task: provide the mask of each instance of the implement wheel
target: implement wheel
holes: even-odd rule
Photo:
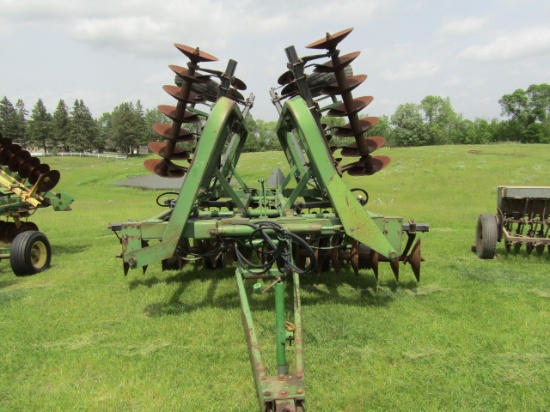
[[[20,233],[14,239],[10,248],[10,261],[13,272],[18,276],[23,276],[35,274],[50,268],[51,258],[51,249],[50,244],[46,236],[40,232],[31,230]]]
[[[476,253],[480,259],[490,259],[494,258],[496,251],[496,247],[498,236],[498,227],[496,219],[494,215],[487,213],[479,215],[476,230]]]

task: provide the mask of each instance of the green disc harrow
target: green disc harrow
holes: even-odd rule
[[[352,74],[350,63],[358,57],[358,52],[342,55],[336,47],[353,29],[348,29],[325,37],[307,46],[318,51],[317,55],[298,57],[294,46],[287,47],[288,68],[279,79],[279,85],[270,92],[272,101],[280,115],[277,127],[277,135],[290,170],[286,175],[277,169],[253,188],[240,177],[237,165],[248,135],[245,119],[254,102],[254,94],[245,99],[240,92],[246,89],[245,83],[235,77],[236,62],[230,59],[224,72],[207,69],[202,66],[218,59],[200,49],[179,44],[175,45],[188,59],[187,67],[169,66],[177,75],[176,84],[163,87],[177,102],[176,106],[158,106],[171,122],[153,125],[153,129],[162,141],[149,143],[149,149],[161,158],[145,161],[144,168],[161,177],[184,177],[179,196],[156,201],[164,210],[148,220],[109,224],[122,243],[123,272],[161,262],[163,269],[180,270],[188,261],[201,262],[207,270],[234,266],[243,324],[261,412],[305,411],[304,350],[300,294],[300,278],[311,273],[326,273],[334,277],[347,265],[357,274],[360,269],[372,269],[377,279],[379,262],[388,262],[397,281],[401,264],[410,264],[417,281],[420,277],[421,251],[418,233],[428,231],[428,225],[397,217],[386,217],[367,211],[368,194],[363,188],[350,189],[341,177],[346,174],[357,179],[374,174],[390,164],[389,157],[372,155],[385,142],[382,136],[367,137],[366,132],[379,121],[374,117],[359,117],[358,113],[372,101],[372,97],[353,98],[352,92],[367,76]],[[275,305],[274,323],[275,361],[273,365],[265,363],[249,299],[249,293],[273,293]],[[321,119],[324,115],[347,118],[348,123],[329,129]],[[287,310],[286,299],[291,301],[292,310]]]

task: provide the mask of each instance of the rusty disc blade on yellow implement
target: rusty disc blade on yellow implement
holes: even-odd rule
[[[22,164],[26,161],[31,158],[31,154],[27,151],[25,150],[21,150],[13,155],[10,160],[9,159],[8,166],[9,170],[13,172],[17,172]]]
[[[28,178],[29,183],[33,185],[37,182],[41,175],[48,173],[50,170],[50,168],[48,164],[39,164],[31,170],[29,175]]]
[[[46,192],[52,190],[56,186],[60,179],[60,172],[56,170],[50,170],[40,176],[38,183],[38,192]]]

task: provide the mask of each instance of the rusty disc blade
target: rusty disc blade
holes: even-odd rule
[[[0,164],[6,165],[7,166],[12,157],[16,154],[21,151],[21,147],[19,145],[15,144],[10,144],[10,145],[3,147],[0,151]]]
[[[232,88],[231,87],[228,91],[227,97],[238,101],[243,101],[245,100],[243,95],[236,89]]]
[[[380,122],[378,117],[366,117],[359,119],[359,125],[358,130],[353,130],[351,124],[349,123],[343,126],[338,126],[334,128],[335,130],[334,135],[337,137],[348,137],[359,136]]]
[[[348,164],[340,168],[340,172],[347,172],[351,176],[369,176],[385,168],[391,161],[390,157],[384,156],[378,156],[372,157],[367,155],[362,158],[359,161]]]
[[[33,185],[37,182],[41,175],[48,173],[50,170],[50,168],[48,164],[39,164],[31,170],[29,175],[28,178],[29,183]]]
[[[165,105],[158,106],[159,111],[171,119],[176,122],[187,123],[199,123],[200,119],[197,115],[189,111],[185,111],[182,118],[179,117],[177,113],[177,108],[173,106]]]
[[[3,148],[12,144],[13,143],[11,139],[9,138],[0,137],[0,148]]]
[[[398,259],[394,259],[396,260],[390,261],[390,265],[393,273],[397,282],[399,281],[399,263],[400,263]]]
[[[378,281],[379,275],[379,269],[378,271],[379,265],[379,253],[373,250],[372,252],[371,261],[371,265],[376,278]]]
[[[352,142],[349,146],[343,147],[341,151],[341,155],[345,157],[351,157],[362,156],[366,154],[370,154],[381,147],[385,145],[385,138],[381,136],[373,136],[364,138],[363,139],[368,148],[368,153],[362,153],[359,151],[357,142]]]
[[[180,147],[174,147],[173,152],[169,154],[167,148],[167,143],[163,142],[149,142],[148,145],[149,150],[168,160],[188,160],[192,152],[186,150]]]
[[[188,130],[180,128],[178,132],[178,136],[174,139],[171,136],[173,126],[169,124],[157,123],[152,126],[152,130],[156,133],[164,138],[178,142],[189,142],[194,140],[195,136],[193,133]]]
[[[8,163],[8,167],[10,171],[15,172],[17,172],[20,166],[26,161],[31,158],[31,154],[29,152],[25,150],[21,150],[12,156]]]
[[[164,159],[160,160],[154,159],[149,159],[144,162],[144,167],[152,173],[162,177],[177,178],[183,177],[188,169],[184,167],[176,165],[169,161]]]
[[[335,48],[337,44],[345,38],[354,28],[349,28],[344,30],[343,30],[334,34],[327,33],[325,37],[307,45],[306,48],[315,49],[325,49],[329,50]]]
[[[298,89],[296,83],[294,82],[288,84],[282,89],[281,94],[283,96],[291,95],[295,93],[298,93]]]
[[[420,279],[420,269],[422,260],[421,253],[421,239],[418,239],[416,243],[414,245],[409,256],[409,264],[410,262],[415,277],[418,282]]]
[[[40,178],[38,182],[38,192],[46,192],[52,190],[56,186],[60,179],[60,172],[56,170],[51,170],[41,175],[40,174]]]
[[[210,62],[217,61],[217,58],[205,52],[200,50],[199,47],[193,48],[189,46],[175,43],[175,47],[187,56],[193,63],[206,62]]]
[[[351,91],[363,83],[367,79],[367,75],[357,75],[355,76],[346,77],[347,81],[345,85],[339,85],[338,83],[334,83],[322,89],[322,93],[330,95],[339,94]]]
[[[206,100],[196,93],[190,91],[190,93],[186,100],[181,88],[177,86],[173,85],[166,85],[162,87],[166,92],[179,101],[187,103],[197,104],[204,103]]]
[[[289,70],[285,72],[280,76],[279,77],[277,81],[279,85],[283,86],[293,81],[294,80],[294,76],[292,72],[292,71]]]
[[[196,73],[190,73],[190,70],[180,66],[176,65],[169,65],[170,69],[181,78],[191,83],[206,83],[211,80],[209,75],[204,75]]]
[[[355,275],[358,275],[359,271],[359,242],[355,241],[355,243],[354,241],[351,250],[350,248],[349,257],[350,263],[354,271]]]
[[[336,65],[332,60],[326,62],[322,64],[316,65],[314,72],[325,73],[332,73],[345,67],[352,63],[360,54],[358,50],[357,52],[353,52],[339,57],[339,60]]]
[[[27,160],[20,165],[18,172],[19,176],[24,179],[24,178],[28,178],[28,177],[33,169],[40,164],[40,160],[36,157],[32,157]]]
[[[327,114],[330,116],[337,117],[348,116],[356,113],[360,111],[367,106],[373,101],[373,96],[364,96],[352,100],[352,107],[346,107],[345,103],[341,103],[334,107],[329,110]]]
[[[243,91],[247,89],[247,85],[241,80],[235,77],[231,79],[231,86],[238,90],[243,90]]]

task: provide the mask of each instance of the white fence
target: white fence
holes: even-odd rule
[[[38,157],[42,156],[46,157],[55,156],[59,156],[63,157],[67,156],[74,157],[91,157],[106,158],[123,159],[127,159],[127,155],[122,155],[114,153],[99,153],[77,152],[58,152],[60,153],[52,154],[36,153],[32,153],[33,156],[38,156]]]

